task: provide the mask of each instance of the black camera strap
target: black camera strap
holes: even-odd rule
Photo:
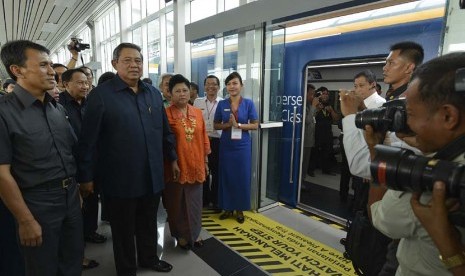
[[[444,147],[436,153],[433,157],[433,158],[452,161],[460,155],[465,153],[465,135],[462,135]]]

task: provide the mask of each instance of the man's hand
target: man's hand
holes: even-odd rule
[[[42,231],[41,227],[38,222],[34,219],[30,219],[32,220],[23,221],[18,222],[18,229],[21,245],[29,247],[33,247],[40,246],[42,243]]]
[[[375,156],[375,152],[374,147],[379,144],[382,144],[385,138],[386,134],[387,133],[383,131],[381,132],[375,132],[372,126],[368,125],[365,126],[364,137],[366,142],[368,146],[370,152],[371,160],[373,160]]]
[[[344,117],[345,116],[353,114],[354,114],[358,112],[359,107],[363,101],[363,100],[352,91],[346,90],[340,90],[339,95],[341,103],[341,111]]]
[[[174,160],[171,165],[172,165],[173,180],[175,181],[179,181],[180,173],[180,169],[178,165],[177,160]]]
[[[93,181],[89,181],[91,182],[81,183],[80,182],[79,190],[82,197],[85,198],[91,194],[94,193],[94,186]]]

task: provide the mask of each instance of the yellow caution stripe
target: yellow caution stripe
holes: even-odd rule
[[[225,220],[219,220],[219,214],[210,212],[203,212],[202,226],[214,236],[228,246],[268,273],[276,275],[355,275],[351,262],[343,257],[342,253],[305,235],[276,222],[258,213],[244,212],[245,220],[242,224],[238,223],[233,216]]]

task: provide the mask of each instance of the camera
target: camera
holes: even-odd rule
[[[69,46],[68,44],[68,49],[70,50],[74,50],[78,52],[82,52],[81,51],[86,49],[90,49],[90,44],[82,43],[81,44],[81,39],[73,38],[71,38],[71,40],[74,44],[74,46],[70,44]]]
[[[390,131],[404,133],[410,133],[411,131],[407,124],[407,116],[405,103],[405,99],[396,99],[384,103],[381,107],[373,109],[368,109],[361,111],[356,114],[355,120],[355,124],[357,128],[364,129],[365,125],[371,125],[375,131]]]
[[[370,165],[370,169],[374,182],[382,186],[387,186],[389,189],[401,191],[417,192],[432,191],[434,182],[439,180],[445,182],[447,195],[450,197],[462,198],[465,193],[465,165],[454,162],[422,156],[415,155],[411,150],[383,145],[376,145],[375,150],[376,154]]]

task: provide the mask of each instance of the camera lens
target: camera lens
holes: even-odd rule
[[[443,160],[434,159],[429,157],[415,155],[412,151],[400,148],[381,145],[375,146],[376,155],[370,166],[371,173],[374,182],[382,186],[386,186],[390,189],[401,191],[418,192],[431,191],[435,181],[439,180],[445,182],[448,195],[458,197],[465,187],[465,165]]]
[[[371,109],[367,109],[363,111],[357,113],[355,119],[355,124],[357,128],[364,129],[366,125],[370,125],[371,126],[376,130],[382,130],[384,125],[383,117],[384,117],[385,112],[386,108],[382,107],[381,108]]]

